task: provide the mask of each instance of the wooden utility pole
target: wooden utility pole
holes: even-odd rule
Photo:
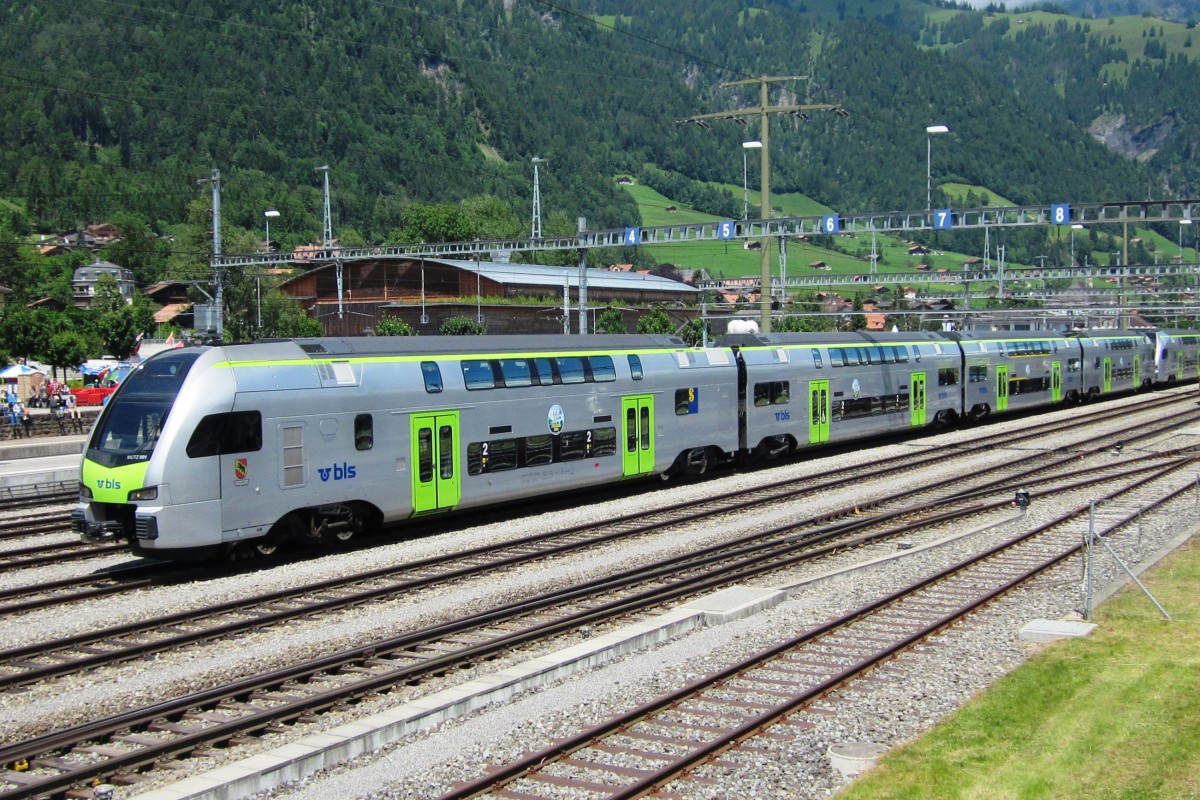
[[[761,212],[763,221],[771,218],[769,141],[769,117],[773,114],[791,114],[802,120],[807,119],[807,111],[830,111],[840,116],[848,116],[848,112],[838,104],[812,104],[771,106],[768,102],[768,84],[787,81],[806,80],[808,76],[761,76],[745,80],[722,83],[721,87],[728,87],[758,84],[760,97],[758,106],[694,116],[681,121],[698,124],[708,128],[708,120],[743,120],[749,117],[759,116],[761,149]],[[760,331],[766,333],[771,331],[771,274],[770,237],[764,224],[761,246],[760,297]]]

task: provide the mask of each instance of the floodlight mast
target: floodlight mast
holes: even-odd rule
[[[745,80],[722,83],[722,87],[758,84],[760,97],[758,106],[723,112],[718,112],[693,116],[680,121],[694,123],[707,129],[710,120],[732,120],[744,124],[747,118],[757,116],[760,123],[761,161],[761,216],[764,221],[771,218],[769,142],[769,115],[785,113],[792,114],[803,120],[808,118],[805,112],[813,110],[830,111],[839,116],[849,116],[848,112],[838,104],[812,104],[771,106],[768,102],[768,88],[771,83],[799,80],[806,80],[808,76],[762,76]],[[771,331],[771,271],[770,238],[767,234],[767,227],[764,223],[761,248],[760,283],[760,330],[765,333]]]

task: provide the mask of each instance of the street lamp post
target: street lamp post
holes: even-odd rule
[[[762,149],[762,141],[754,140],[752,141],[745,141],[742,143],[743,151],[743,196],[744,202],[743,215],[743,219],[748,219],[748,160],[747,158],[749,149]]]
[[[1182,240],[1182,234],[1184,226],[1192,224],[1192,220],[1189,218],[1184,218],[1179,221],[1179,261],[1182,266],[1184,259]]]
[[[931,162],[931,144],[933,136],[943,134],[949,133],[949,128],[945,125],[940,124],[936,125],[931,125],[926,127],[927,137],[927,211],[932,211],[932,185]]]
[[[1071,225],[1071,267],[1076,266],[1075,251],[1075,231],[1083,229],[1084,225],[1077,223]]]
[[[270,220],[273,218],[277,218],[281,215],[279,211],[273,209],[264,210],[266,241],[266,251],[271,253],[270,226]]]

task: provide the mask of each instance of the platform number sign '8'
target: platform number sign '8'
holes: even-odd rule
[[[1071,218],[1069,204],[1055,204],[1051,206],[1051,217],[1050,222],[1054,225],[1063,225],[1070,224]]]

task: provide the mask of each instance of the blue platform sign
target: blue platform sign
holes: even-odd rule
[[[1071,223],[1070,204],[1053,204],[1051,207],[1051,217],[1050,222],[1054,225],[1066,225]]]
[[[722,221],[718,223],[717,234],[718,239],[731,239],[735,237],[736,229],[734,221]]]
[[[952,209],[935,209],[933,212],[933,228],[936,230],[947,230],[952,229],[953,225]]]
[[[623,244],[627,246],[635,246],[640,244],[640,227],[624,228]]]
[[[821,234],[831,235],[840,232],[840,223],[839,216],[835,214],[827,216],[821,218]]]

